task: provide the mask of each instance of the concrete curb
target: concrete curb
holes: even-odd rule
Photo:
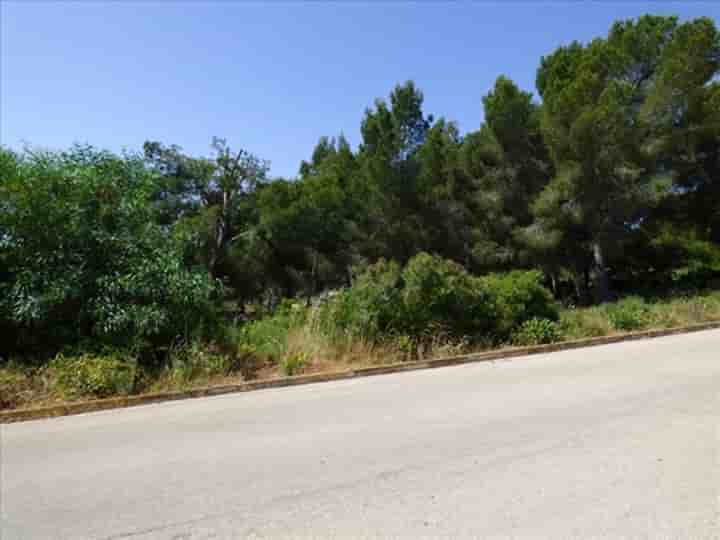
[[[32,408],[0,411],[0,424],[56,417],[177,400],[307,384],[402,372],[451,366],[479,362],[507,359],[516,357],[645,339],[681,334],[713,329],[720,329],[720,321],[687,326],[622,334],[535,346],[510,348],[478,353],[426,360],[360,368],[337,372],[319,373],[217,386],[196,388],[189,390],[121,397]]]

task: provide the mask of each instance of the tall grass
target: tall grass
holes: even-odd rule
[[[628,331],[669,328],[694,324],[703,322],[720,320],[720,291],[711,291],[671,298],[655,298],[645,299],[635,296],[628,297],[607,305],[576,309],[567,309],[562,312],[560,324],[564,339],[576,339],[601,336]]]

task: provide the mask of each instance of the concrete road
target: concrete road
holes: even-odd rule
[[[154,405],[2,427],[2,540],[27,538],[112,539],[463,537],[566,538],[720,538],[720,330],[497,362]]]

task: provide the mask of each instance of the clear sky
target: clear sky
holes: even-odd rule
[[[377,97],[385,97],[396,83],[412,78],[425,93],[425,111],[457,121],[463,133],[478,128],[482,119],[481,99],[501,73],[532,90],[539,58],[561,44],[605,34],[613,21],[646,13],[675,14],[684,19],[706,15],[720,22],[720,2],[620,2],[334,3],[156,2],[42,2],[0,0],[0,143],[19,149],[23,143],[61,149],[75,142],[86,142],[112,150],[139,150],[146,139],[178,144],[192,154],[207,155],[212,135],[226,137],[232,146],[245,148],[271,162],[271,175],[295,176],[300,160],[308,157],[318,137],[343,132],[355,146],[359,141],[359,126],[364,110]]]

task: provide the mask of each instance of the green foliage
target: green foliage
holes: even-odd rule
[[[268,164],[244,149],[231,150],[225,139],[213,137],[211,145],[214,154],[209,158],[192,158],[183,154],[178,146],[167,147],[158,142],[146,142],[144,146],[145,160],[151,169],[162,174],[155,198],[162,217],[180,222],[195,235],[195,258],[203,262],[214,277],[232,279],[232,262],[227,260],[239,234],[248,224],[248,217],[254,215],[255,191],[265,180]]]
[[[720,320],[720,294],[716,292],[682,294],[675,296],[645,299],[635,296],[627,297],[616,302],[588,308],[572,308],[564,310],[561,315],[560,328],[564,337],[568,339],[577,339],[607,335],[614,332],[639,330],[649,328],[659,328],[678,327],[703,322]]]
[[[120,394],[125,395],[131,393],[134,387],[137,370],[135,359],[119,351],[108,351],[104,354],[100,355],[89,353],[72,356],[58,355],[50,362],[49,367],[51,374],[51,388],[57,393],[66,398],[76,398],[85,397],[102,398]]]
[[[381,262],[368,268],[350,288],[340,293],[321,308],[318,315],[318,323],[321,331],[334,338],[346,337],[374,342],[382,341],[394,336],[406,336],[410,339],[428,339],[434,334],[444,334],[451,338],[467,337],[473,340],[490,338],[500,340],[507,338],[515,328],[530,318],[539,317],[556,320],[559,314],[550,293],[542,285],[540,272],[514,272],[477,278],[469,274],[459,264],[422,253],[410,260],[404,269],[393,263]]]
[[[537,271],[513,271],[505,274],[495,274],[480,278],[483,284],[493,299],[493,312],[495,320],[494,330],[499,338],[503,339],[510,335],[514,329],[520,326],[526,321],[535,318],[547,319],[553,321],[557,321],[559,317],[558,308],[550,292],[542,285],[543,275]]]
[[[393,328],[398,311],[401,307],[400,292],[401,269],[397,263],[381,260],[375,264],[368,267],[355,281],[352,287],[336,293],[318,308],[313,320],[320,332],[332,339],[339,340],[350,339],[374,342],[381,341]]]
[[[283,373],[287,376],[292,376],[298,374],[307,366],[309,358],[307,353],[300,351],[302,352],[294,352],[283,357],[280,363],[280,367]]]
[[[388,101],[377,99],[374,108],[367,109],[361,124],[362,142],[358,158],[359,165],[357,194],[367,201],[364,207],[367,216],[359,221],[366,230],[366,240],[362,245],[363,250],[374,260],[383,257],[405,262],[418,252],[426,248],[427,238],[423,216],[426,206],[423,200],[424,190],[419,177],[419,153],[425,142],[433,117],[426,117],[422,109],[424,98],[422,93],[412,81],[394,87]]]
[[[637,19],[616,22],[606,37],[596,39],[585,46],[575,42],[542,59],[537,81],[543,101],[543,130],[557,173],[544,189],[534,206],[536,226],[553,245],[548,251],[561,258],[563,247],[570,242],[576,255],[575,265],[587,273],[593,271],[600,301],[609,300],[607,258],[623,252],[623,245],[632,240],[640,224],[660,207],[696,206],[695,193],[702,192],[701,200],[717,205],[719,191],[707,181],[717,173],[718,137],[717,115],[701,113],[713,99],[710,88],[720,69],[720,35],[710,19],[701,19],[680,23],[677,18],[646,15]],[[713,230],[714,212],[698,205],[705,236]]]
[[[96,283],[103,288],[102,295],[93,302],[96,335],[118,343],[143,345],[147,343],[166,343],[178,336],[191,337],[193,331],[199,329],[204,321],[211,321],[214,316],[212,301],[216,292],[216,285],[206,274],[185,268],[178,253],[173,251],[171,246],[166,246],[165,250],[156,250],[145,259],[136,261],[124,276],[101,276]]]
[[[83,146],[66,153],[28,153],[16,158],[14,174],[0,178],[0,197],[7,211],[0,212],[0,257],[5,263],[4,272],[0,272],[0,320],[11,327],[10,337],[1,346],[14,350],[52,353],[61,347],[89,337],[102,341],[142,349],[169,343],[179,335],[186,335],[213,316],[212,303],[218,287],[204,272],[186,266],[183,257],[185,246],[165,229],[154,223],[155,213],[150,200],[155,189],[155,176],[147,171],[141,161],[132,157],[119,157]]]
[[[720,245],[690,237],[680,238],[684,256],[682,260],[684,264],[680,265],[676,263],[672,273],[672,279],[675,287],[692,290],[702,290],[714,281],[718,282],[720,278]]]
[[[459,264],[426,254],[420,253],[409,261],[401,275],[403,286],[397,311],[396,331],[416,336],[438,332],[445,333],[456,337],[481,335],[491,330],[493,314],[491,310],[492,302],[492,291],[488,292],[484,287]]]
[[[487,310],[488,298],[475,279],[457,264],[422,252],[410,260],[403,270],[394,262],[381,261],[367,268],[356,280],[353,286],[339,293],[319,309],[317,320],[320,330],[332,338],[348,338],[374,342],[380,342],[394,336],[403,335],[426,339],[434,333],[445,333],[456,336],[472,335],[480,333],[490,326],[490,315]]]
[[[615,303],[609,304],[606,307],[607,315],[612,325],[616,330],[627,331],[638,330],[643,328],[649,323],[650,309],[646,302],[641,297],[627,297]]]
[[[342,178],[332,169],[320,167],[318,173],[310,176],[301,182],[278,180],[265,187],[258,195],[259,222],[252,232],[261,243],[269,247],[272,266],[268,272],[282,288],[282,294],[293,295],[297,292],[304,292],[308,296],[318,293],[322,283],[330,283],[347,261],[347,246],[351,239],[349,213],[352,207],[342,186]]]
[[[238,345],[244,348],[244,353],[259,356],[278,361],[287,351],[287,342],[288,334],[291,329],[300,327],[305,323],[307,316],[307,309],[299,303],[285,299],[272,315],[242,325],[237,332],[235,339]]]
[[[514,332],[512,342],[518,345],[536,345],[553,343],[560,340],[562,336],[559,325],[556,321],[536,317],[526,321]]]

